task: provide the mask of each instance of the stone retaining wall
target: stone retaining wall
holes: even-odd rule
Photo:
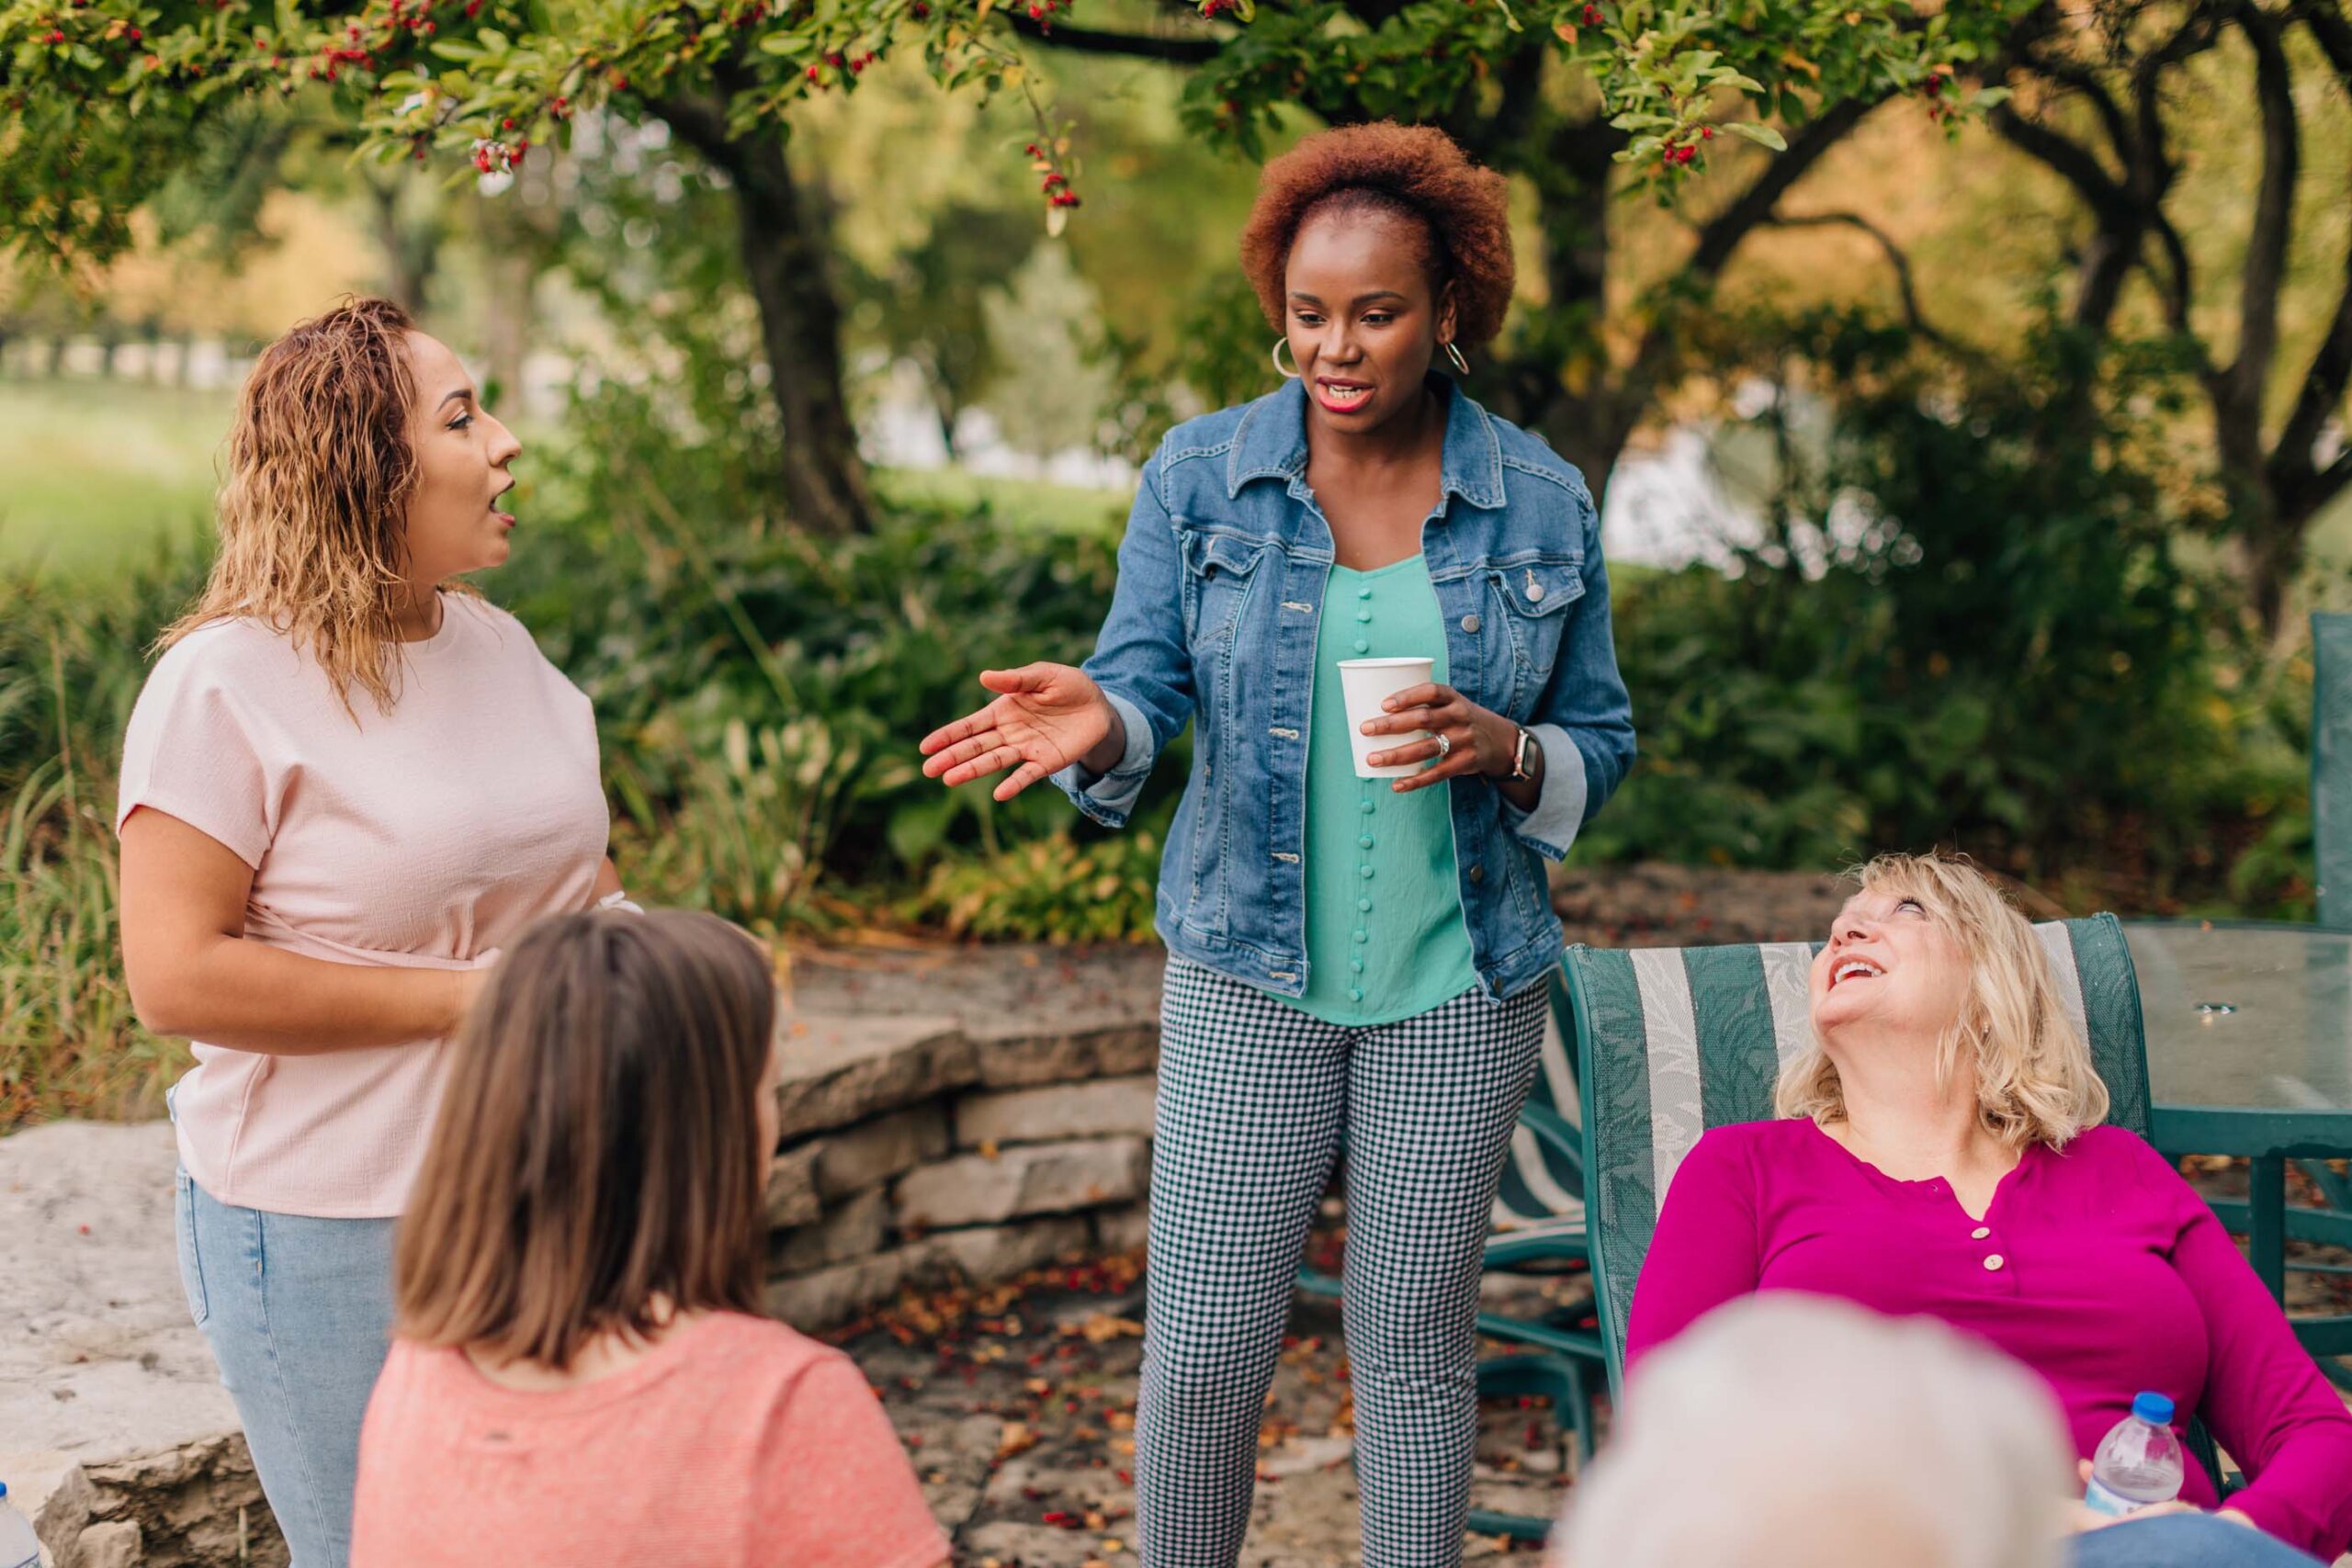
[[[830,1328],[906,1289],[961,1279],[994,1282],[1068,1254],[1128,1248],[1142,1243],[1158,1046],[1158,953],[1051,956],[1016,950],[989,959],[938,954],[849,976],[812,960],[795,979],[798,1010],[784,1023],[786,1064],[779,1100],[783,1134],[766,1190],[773,1236],[768,1310],[804,1329]],[[955,1015],[888,1010],[927,1001],[957,1003]]]
[[[782,1137],[766,1193],[773,1235],[769,1309],[804,1329],[831,1327],[911,1285],[1002,1279],[1067,1254],[1141,1245],[1160,954],[1144,948],[1075,954],[1012,948],[802,958],[783,1028]],[[0,1138],[0,1203],[11,1250],[0,1277],[0,1473],[61,1568],[268,1568],[287,1561],[228,1397],[182,1293],[173,1229],[174,1138],[169,1124],[62,1122]]]

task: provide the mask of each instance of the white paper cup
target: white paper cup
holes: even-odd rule
[[[1430,765],[1428,761],[1375,767],[1367,761],[1374,752],[1402,748],[1428,736],[1425,731],[1363,734],[1362,725],[1384,713],[1383,703],[1394,694],[1433,681],[1432,658],[1391,657],[1339,660],[1356,777],[1366,778],[1411,776]]]

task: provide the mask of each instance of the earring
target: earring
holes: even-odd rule
[[[1449,339],[1443,345],[1445,351],[1453,366],[1459,374],[1465,377],[1470,373],[1469,364],[1456,343]]]
[[[1284,367],[1283,355],[1288,342],[1286,334],[1277,339],[1272,349],[1271,356],[1275,368],[1284,378],[1297,378],[1301,373],[1294,367]]]

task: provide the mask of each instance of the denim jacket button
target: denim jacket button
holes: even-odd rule
[[[1476,635],[1481,628],[1481,618],[1475,613],[1464,616],[1460,623],[1462,630],[1468,634]]]
[[[1475,885],[1483,883],[1483,865],[1473,864],[1467,871],[1468,880]]]

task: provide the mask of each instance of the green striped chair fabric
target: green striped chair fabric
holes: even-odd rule
[[[1627,1310],[1663,1197],[1679,1163],[1708,1126],[1770,1119],[1778,1068],[1809,1038],[1808,971],[1818,944],[1798,942],[1705,948],[1613,950],[1572,946],[1564,960],[1584,1102],[1586,1201],[1590,1205],[1592,1258],[1612,1392],[1622,1377]],[[2138,989],[2122,930],[2111,913],[2036,926],[2068,1011],[2086,1036],[2113,1102],[2109,1120],[2145,1135],[2149,1128],[2148,1077]]]
[[[1527,1238],[1536,1235],[1581,1237],[1586,1221],[1580,1140],[1581,1111],[1566,1011],[1555,987],[1555,1006],[1548,1009],[1538,1068],[1504,1164],[1491,1218],[1496,1237]]]

